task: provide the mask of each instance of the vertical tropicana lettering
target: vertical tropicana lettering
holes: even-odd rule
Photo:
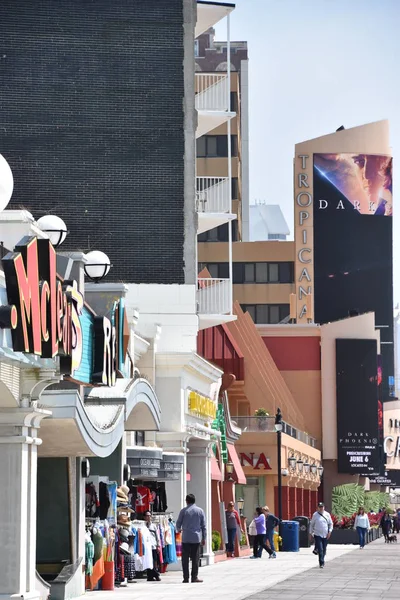
[[[294,196],[295,202],[295,248],[296,256],[295,269],[297,316],[297,322],[304,322],[313,319],[313,307],[312,303],[313,287],[313,211],[312,156],[301,151],[298,152],[296,147],[295,172],[294,182],[295,184]]]

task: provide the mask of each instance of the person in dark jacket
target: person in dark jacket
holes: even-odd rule
[[[279,519],[274,515],[270,511],[268,506],[263,506],[263,510],[266,520],[266,532],[267,538],[272,554],[269,555],[269,558],[276,558],[276,552],[274,544],[274,539],[275,529],[279,524]]]
[[[392,521],[390,515],[386,512],[388,511],[384,510],[381,519],[380,523],[385,540],[387,540],[391,531],[392,527]]]

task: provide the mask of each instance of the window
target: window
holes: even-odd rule
[[[283,263],[279,263],[279,279],[280,283],[293,283],[294,281],[294,264],[290,262],[281,262]]]
[[[231,92],[230,97],[230,108],[231,112],[233,112],[237,113],[238,111],[238,96],[237,92]]]
[[[268,308],[269,308],[267,304],[258,304],[260,305],[256,305],[256,323],[268,323]]]
[[[255,281],[256,279],[256,283],[267,283],[268,281],[268,263],[263,263],[259,262],[261,263],[255,263],[256,276]]]
[[[286,235],[284,234],[268,234],[268,240],[286,240]]]
[[[271,283],[293,283],[294,279],[294,263],[290,262],[269,263],[265,262],[245,263],[240,263],[238,262],[233,264],[234,283],[258,283],[262,284]],[[231,225],[238,224],[235,220]],[[236,239],[233,235],[233,242]]]
[[[198,158],[228,157],[228,136],[224,135],[215,135],[217,136],[205,135],[207,136],[202,136],[196,140],[196,154]],[[238,156],[238,146],[237,135],[231,135],[231,153],[232,157]]]
[[[195,40],[194,45],[194,56],[197,57],[199,56],[199,40]]]
[[[221,279],[229,279],[229,265],[228,261],[223,263],[199,263],[198,268],[199,273],[205,268],[208,270],[212,278]]]
[[[277,324],[289,316],[290,310],[290,304],[279,304],[275,305],[271,304],[256,304],[254,305],[242,305],[242,310],[249,313],[256,324]]]
[[[280,322],[280,316],[279,305],[270,305],[269,308],[269,312],[268,321],[264,321],[267,323],[274,324],[276,324]]]
[[[145,432],[143,431],[136,431],[135,434],[135,445],[138,446],[144,446],[145,444]]]
[[[254,263],[245,263],[244,268],[244,283],[254,283],[255,281],[255,267]]]
[[[236,177],[232,177],[231,182],[231,190],[232,198],[233,200],[237,200],[239,197],[239,191],[238,178]]]
[[[271,283],[278,283],[279,281],[279,263],[269,263],[269,277],[268,281]]]

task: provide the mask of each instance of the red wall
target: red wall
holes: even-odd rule
[[[320,370],[321,366],[320,347],[320,337],[263,337],[263,340],[279,370],[284,371],[307,370]]]

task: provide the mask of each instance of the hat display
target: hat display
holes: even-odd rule
[[[130,491],[129,487],[125,485],[121,485],[119,489],[126,495],[128,495]]]
[[[132,552],[127,542],[122,542],[119,547],[119,549],[122,554],[131,555]]]

